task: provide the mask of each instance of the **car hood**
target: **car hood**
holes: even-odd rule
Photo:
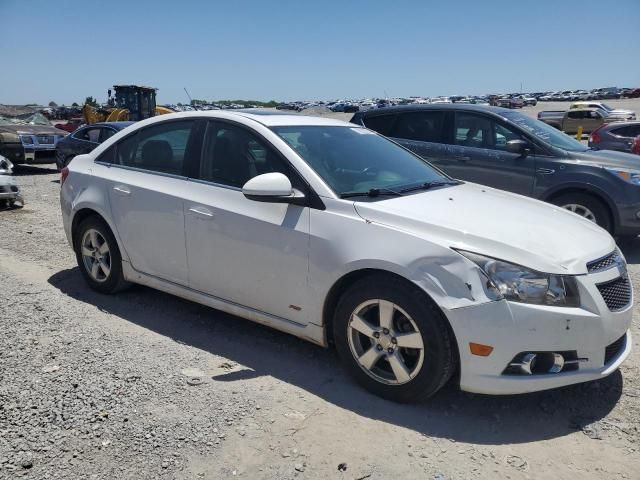
[[[58,129],[52,126],[42,125],[24,125],[17,124],[13,125],[0,125],[0,132],[4,132],[8,133],[19,134],[25,133],[26,134],[50,134],[54,134],[62,135],[61,130]]]
[[[355,208],[358,214],[368,221],[386,225],[432,241],[446,247],[465,250],[512,262],[541,272],[561,274],[585,274],[587,262],[603,257],[615,249],[615,242],[607,232],[589,221],[558,207],[525,197],[475,184],[467,183],[461,185],[430,190],[416,194],[374,202],[355,202]]]
[[[636,170],[640,170],[640,156],[634,154],[610,150],[589,150],[584,152],[570,152],[570,156],[571,158],[580,162],[588,163],[607,168],[629,169]]]

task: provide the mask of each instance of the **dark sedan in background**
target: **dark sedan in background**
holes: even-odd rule
[[[59,141],[57,145],[56,164],[59,170],[66,166],[74,156],[89,153],[99,145],[116,133],[135,122],[111,122],[97,123],[80,127],[71,134]]]
[[[351,121],[369,128],[389,137],[442,169],[452,177],[528,196],[560,206],[586,218],[618,236],[637,236],[640,232],[640,164],[636,155],[608,150],[593,150],[549,125],[517,112],[502,108],[463,104],[439,104],[396,107],[356,113]]]
[[[640,121],[632,122],[616,122],[604,125],[596,130],[590,135],[588,145],[595,150],[613,150],[625,152],[631,152],[634,141],[640,134]]]

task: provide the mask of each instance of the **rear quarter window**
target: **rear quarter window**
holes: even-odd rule
[[[110,147],[98,156],[95,161],[103,163],[110,164],[116,163],[116,145],[113,145]]]

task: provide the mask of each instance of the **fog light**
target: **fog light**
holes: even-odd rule
[[[560,352],[522,352],[515,356],[502,373],[506,375],[528,375],[555,374],[578,370],[580,363],[588,361],[588,358],[579,358],[576,351],[564,351]]]

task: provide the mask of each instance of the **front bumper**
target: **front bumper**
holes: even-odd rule
[[[615,371],[631,352],[631,336],[629,332],[632,318],[633,295],[627,306],[618,311],[610,311],[596,285],[616,279],[622,274],[616,267],[596,273],[577,277],[579,285],[582,304],[580,308],[552,307],[501,301],[445,311],[457,338],[460,357],[460,388],[465,391],[488,394],[518,394],[549,389],[603,378]],[[516,375],[504,373],[507,367],[517,355],[523,352],[562,352],[575,351],[581,360],[577,369],[558,373],[543,373]],[[471,355],[469,342],[493,346],[494,350],[486,357]],[[606,355],[606,348],[626,335],[626,342],[619,342],[620,348],[611,354]]]

